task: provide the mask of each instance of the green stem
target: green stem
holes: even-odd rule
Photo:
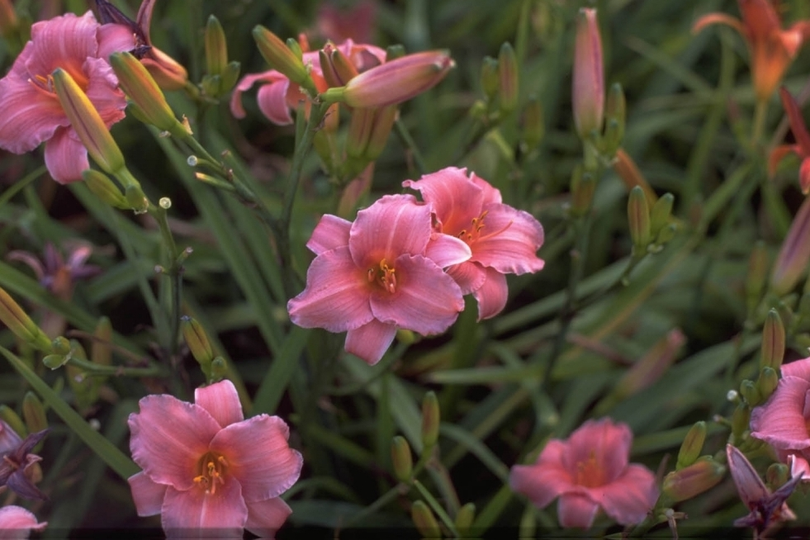
[[[406,150],[410,151],[414,162],[420,174],[426,174],[428,171],[425,161],[418,147],[409,132],[400,119],[395,120],[394,128],[396,133]]]
[[[453,521],[431,493],[426,489],[422,483],[414,479],[413,484],[417,489],[422,497],[425,501],[439,517],[451,533],[453,537],[458,538],[458,534]]]
[[[754,150],[757,154],[762,139],[767,113],[768,104],[767,100],[757,100],[755,107],[752,131],[752,139],[751,143]]]
[[[74,356],[68,360],[68,364],[84,370],[90,376],[114,376],[137,377],[156,377],[161,378],[167,376],[166,370],[160,366],[144,367],[144,368],[121,366],[103,365],[80,359]]]

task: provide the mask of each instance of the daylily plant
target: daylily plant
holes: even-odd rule
[[[133,459],[144,470],[128,479],[139,516],[161,515],[162,526],[169,536],[243,535],[243,528],[260,536],[273,536],[292,511],[279,496],[297,481],[303,464],[302,455],[288,445],[289,427],[280,417],[263,414],[245,420],[234,384],[225,380],[196,390],[194,404],[183,402],[170,395],[152,395],[139,400],[140,412],[131,414],[128,421],[132,435],[130,443]]]
[[[112,52],[134,49],[135,44],[132,32],[126,27],[116,24],[100,25],[90,11],[80,17],[70,13],[49,20],[35,23],[31,29],[31,39],[14,62],[11,70],[0,82],[0,147],[19,154],[29,152],[45,141],[45,163],[51,175],[57,182],[66,183],[82,180],[82,171],[89,168],[87,151],[72,127],[55,92],[52,74],[58,68],[65,70],[87,95],[108,128],[125,117],[126,98],[117,85],[117,80],[107,60]]]
[[[530,214],[502,203],[500,191],[472,172],[468,177],[466,169],[450,167],[421,177],[418,181],[406,180],[402,186],[419,191],[424,201],[432,206],[436,219],[436,232],[451,235],[464,241],[470,248],[472,255],[469,260],[449,267],[447,272],[461,287],[463,294],[473,293],[479,305],[479,320],[493,317],[504,309],[508,296],[506,274],[535,273],[543,268],[545,262],[535,255],[543,242],[544,236],[542,225]]]
[[[566,440],[552,439],[544,448],[534,465],[513,465],[510,475],[510,485],[513,491],[526,495],[541,510],[559,496],[558,516],[561,527],[590,528],[600,507],[611,518],[623,525],[637,524],[644,520],[658,498],[655,476],[650,470],[640,464],[627,464],[633,435],[628,426],[622,423],[614,424],[610,418],[587,421]]]

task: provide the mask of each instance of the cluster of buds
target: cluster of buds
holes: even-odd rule
[[[674,202],[674,195],[667,193],[657,199],[651,208],[647,196],[642,187],[637,186],[630,190],[627,209],[630,236],[632,241],[632,255],[634,259],[639,260],[648,254],[659,252],[674,236],[678,228],[671,215]]]
[[[667,507],[677,502],[689,499],[712,488],[722,480],[725,474],[726,468],[723,464],[708,455],[701,455],[707,432],[706,423],[701,421],[694,424],[685,437],[678,454],[675,470],[665,476],[662,487],[662,500],[658,506]]]
[[[228,61],[227,45],[223,28],[216,17],[211,15],[208,20],[204,36],[206,64],[207,72],[200,84],[203,91],[206,96],[216,99],[228,94],[236,84],[240,73],[240,63],[236,61]]]

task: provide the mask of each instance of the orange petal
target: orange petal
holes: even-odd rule
[[[705,27],[714,24],[724,24],[732,27],[745,36],[746,32],[745,26],[743,24],[740,20],[726,14],[720,13],[710,13],[703,16],[695,22],[692,28],[692,33],[698,33]]]

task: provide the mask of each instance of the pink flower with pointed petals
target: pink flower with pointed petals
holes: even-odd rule
[[[239,119],[247,115],[242,103],[242,94],[257,83],[265,83],[258,90],[257,100],[261,112],[273,123],[279,125],[287,125],[293,122],[290,110],[297,108],[299,102],[308,99],[297,84],[291,82],[287,77],[276,70],[271,70],[265,72],[247,75],[238,83],[231,97],[230,106],[232,114]],[[345,55],[360,73],[386,61],[386,51],[373,45],[357,44],[350,39],[335,47]],[[309,67],[311,76],[319,92],[325,91],[328,87],[320,64],[319,51],[303,52],[303,64]]]
[[[24,539],[29,538],[30,530],[40,531],[44,530],[48,522],[39,523],[35,515],[29,511],[21,507],[14,505],[11,505],[0,508],[0,540],[7,539]]]
[[[763,440],[773,447],[780,461],[791,464],[792,475],[810,470],[810,431],[807,427],[810,423],[810,357],[781,365],[781,376],[776,389],[765,404],[754,408],[751,414],[750,424],[752,437]],[[810,481],[810,475],[804,476],[803,481]]]
[[[431,229],[431,206],[418,203],[412,195],[388,195],[358,213],[353,223],[331,215],[324,215],[306,246],[317,255],[307,271],[307,285],[303,292],[288,302],[288,310],[293,323],[306,328],[320,327],[332,332],[348,331],[344,349],[372,364],[378,362],[393,340],[398,328],[409,329],[424,335],[442,333],[453,323],[464,306],[461,289],[441,268],[469,259],[470,251],[465,243],[447,235],[433,235]]]
[[[558,497],[558,518],[561,526],[587,528],[591,526],[600,507],[615,521],[624,525],[636,524],[643,521],[656,502],[659,493],[653,472],[641,465],[627,463],[633,434],[625,423],[614,424],[610,418],[589,420],[571,434],[568,440],[552,439],[544,448],[535,465],[513,465],[510,475],[510,485],[513,491],[526,495],[537,507],[543,508]]]
[[[424,201],[433,206],[438,225],[438,231],[461,239],[469,245],[472,255],[468,261],[449,267],[448,272],[459,284],[464,294],[472,293],[478,302],[480,320],[493,317],[505,307],[508,295],[505,274],[516,274],[533,273],[543,268],[545,262],[536,256],[536,252],[543,243],[544,235],[542,226],[532,215],[502,203],[501,192],[473,173],[467,176],[466,169],[450,167],[424,176],[418,181],[406,180],[402,185],[419,191]]]
[[[45,163],[51,175],[57,182],[66,183],[80,180],[82,171],[89,168],[87,152],[70,123],[53,88],[51,74],[57,67],[67,71],[86,93],[108,127],[125,117],[126,97],[117,87],[117,80],[106,59],[112,52],[132,49],[135,43],[132,34],[125,26],[115,24],[99,25],[90,11],[80,17],[70,13],[34,24],[31,30],[31,39],[15,61],[10,72],[0,82],[0,147],[18,154],[29,152],[45,141]]]
[[[139,516],[161,515],[163,530],[170,536],[242,536],[244,528],[260,536],[273,536],[292,511],[279,496],[297,482],[302,466],[302,455],[288,446],[289,428],[279,417],[261,414],[245,421],[235,386],[226,380],[196,390],[194,404],[181,401],[170,395],[152,395],[139,400],[140,412],[131,414],[128,421],[132,435],[130,443],[133,459],[144,470],[128,479]]]

